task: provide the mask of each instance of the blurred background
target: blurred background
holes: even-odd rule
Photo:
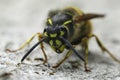
[[[86,13],[98,13],[105,14],[106,16],[104,20],[96,21],[97,26],[93,26],[96,28],[103,28],[108,30],[109,29],[112,27],[114,28],[119,26],[120,25],[119,20],[120,22],[119,16],[120,18],[120,10],[119,5],[120,1],[118,0],[89,0],[91,1],[85,0],[19,0],[21,1],[13,0],[0,0],[0,29],[2,32],[2,29],[13,28],[17,30],[17,28],[25,29],[25,33],[26,32],[29,30],[31,33],[30,29],[33,30],[41,31],[44,27],[44,25],[43,25],[46,19],[47,13],[48,15],[49,10],[54,9],[59,9],[63,8],[67,6],[74,6],[79,8],[85,12]],[[106,31],[106,30],[104,31],[105,33]]]
[[[47,15],[50,10],[57,9],[61,9],[67,6],[74,6],[79,8],[85,12],[86,13],[95,13],[104,14],[105,16],[105,18],[98,19],[94,19],[92,20],[93,24],[93,32],[98,35],[101,39],[103,41],[105,40],[110,41],[110,39],[116,39],[117,37],[117,40],[113,40],[113,42],[118,42],[120,39],[119,35],[120,35],[120,14],[120,4],[119,6],[120,1],[118,0],[89,0],[91,1],[85,0],[18,0],[0,0],[0,35],[1,43],[5,41],[16,41],[16,43],[18,38],[18,41],[22,39],[21,37],[23,37],[23,42],[24,41],[29,37],[33,34],[37,32],[41,32],[42,33],[45,26],[45,23]],[[11,37],[15,37],[13,38],[10,40]],[[25,37],[25,40],[24,39]]]

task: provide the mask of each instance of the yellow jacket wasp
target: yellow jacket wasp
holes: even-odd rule
[[[84,65],[85,71],[89,71],[88,67],[87,69],[88,57],[88,42],[90,38],[95,37],[96,41],[101,49],[101,50],[106,52],[116,61],[120,63],[120,61],[115,57],[112,54],[109,50],[107,50],[105,46],[104,46],[96,35],[92,33],[92,26],[90,20],[94,18],[104,17],[104,15],[98,14],[86,14],[84,13],[80,10],[76,8],[72,7],[68,7],[62,10],[58,10],[50,11],[47,18],[46,24],[47,28],[45,28],[43,33],[37,33],[33,35],[30,39],[26,41],[27,42],[18,48],[19,49],[13,50],[7,49],[7,51],[14,52],[15,52],[22,49],[28,44],[32,41],[35,36],[38,35],[38,37],[39,41],[25,54],[21,60],[22,63],[26,57],[30,54],[33,49],[39,45],[41,46],[41,49],[44,55],[44,59],[43,63],[44,65],[47,61],[47,56],[44,50],[44,47],[43,42],[44,42],[50,45],[53,50],[57,53],[61,53],[65,50],[63,49],[68,49],[68,51],[66,55],[57,65],[53,66],[53,68],[57,68],[58,67],[73,53],[75,53],[84,63]],[[83,49],[85,53],[85,58],[82,58],[79,53],[75,50],[75,46],[79,44],[81,44]]]

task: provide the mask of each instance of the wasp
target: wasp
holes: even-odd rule
[[[80,9],[73,7],[67,7],[63,9],[50,11],[46,20],[46,27],[43,32],[44,33],[39,33],[39,32],[35,34],[30,38],[22,45],[17,49],[15,50],[6,49],[8,50],[6,51],[15,52],[22,49],[32,41],[35,36],[38,36],[38,42],[25,54],[21,60],[22,63],[26,57],[39,45],[40,45],[42,51],[44,56],[43,64],[44,64],[48,61],[46,53],[44,49],[44,43],[47,43],[55,52],[59,54],[63,52],[66,48],[68,51],[61,61],[55,65],[54,64],[53,68],[57,68],[58,67],[73,53],[75,53],[84,63],[85,72],[86,71],[90,71],[87,67],[88,59],[89,49],[88,45],[88,41],[93,37],[95,38],[97,43],[101,50],[109,54],[112,59],[120,63],[120,61],[104,46],[96,35],[92,33],[92,25],[90,20],[96,18],[101,18],[105,16],[103,14],[85,13],[80,10]],[[81,56],[75,48],[75,47],[80,44],[81,45],[83,50],[84,50],[85,56],[84,58]]]

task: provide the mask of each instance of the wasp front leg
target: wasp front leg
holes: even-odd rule
[[[44,46],[42,42],[40,45],[40,46],[44,56],[45,61],[44,59],[43,63],[44,65],[47,61],[47,56],[45,51],[44,50]],[[39,32],[38,34],[38,36],[39,42],[41,40],[42,36]]]
[[[30,44],[30,42],[36,37],[34,36],[38,36],[38,37],[39,42],[43,37],[41,33],[37,33],[35,34],[31,37],[23,44],[17,49],[15,50],[6,49],[6,51],[12,52],[16,52],[23,49],[26,45]],[[43,43],[41,43],[40,46],[44,55],[45,60],[44,60],[43,64],[45,64],[47,61],[47,56],[43,48],[44,48]],[[27,57],[26,55],[25,59]]]
[[[73,51],[69,50],[63,59],[58,63],[56,64],[58,65],[53,66],[53,68],[57,68],[58,67],[69,57],[72,53],[72,52]]]
[[[88,39],[90,39],[86,37],[82,39],[82,47],[85,52],[85,58],[84,67],[86,72],[90,72],[90,68],[89,70],[87,66],[88,62],[88,52],[89,54],[88,47]]]
[[[17,49],[14,50],[8,49],[5,50],[11,52],[16,52],[23,49],[26,45],[30,44],[30,43],[38,33],[35,34],[31,37],[23,44]]]

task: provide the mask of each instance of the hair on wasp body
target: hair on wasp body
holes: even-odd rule
[[[68,51],[61,61],[56,64],[53,68],[57,68],[58,67],[73,53],[75,53],[84,63],[85,72],[86,71],[91,71],[87,68],[88,58],[88,49],[89,51],[88,43],[89,39],[93,37],[95,38],[98,45],[102,51],[107,52],[110,56],[111,58],[120,63],[120,61],[104,46],[96,35],[92,33],[92,27],[90,19],[91,21],[91,19],[104,17],[105,16],[101,14],[89,13],[87,14],[82,12],[82,11],[77,8],[71,7],[67,7],[67,8],[60,10],[54,10],[49,12],[46,21],[46,26],[48,26],[44,29],[43,33],[37,33],[35,34],[30,38],[22,45],[17,49],[15,50],[6,49],[8,50],[6,51],[15,52],[22,49],[28,44],[32,41],[35,36],[38,36],[39,41],[25,54],[21,60],[22,63],[26,57],[39,45],[40,45],[42,51],[44,56],[44,60],[43,63],[44,65],[47,61],[47,57],[46,53],[44,49],[44,42],[48,44],[56,53],[62,53],[66,48]],[[85,57],[83,58],[75,49],[76,45],[79,45],[77,44],[82,44],[82,48],[84,48]]]

